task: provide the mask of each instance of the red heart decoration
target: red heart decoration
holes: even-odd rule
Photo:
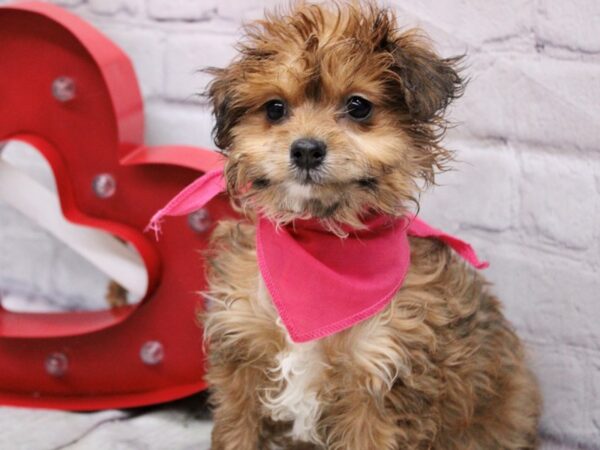
[[[103,311],[48,314],[15,313],[0,309],[0,404],[82,410],[134,406],[165,401],[185,396],[205,388],[202,331],[196,323],[195,314],[202,305],[197,292],[204,288],[203,262],[197,250],[204,249],[209,232],[196,233],[184,219],[170,220],[164,227],[164,234],[158,242],[142,231],[153,213],[202,172],[222,164],[219,155],[208,150],[189,147],[147,147],[143,145],[143,104],[132,65],[126,55],[102,34],[78,18],[53,5],[34,2],[0,8],[0,141],[21,140],[33,145],[46,157],[54,173],[63,214],[71,222],[103,230],[129,242],[141,255],[148,272],[148,290],[140,304]],[[99,174],[111,174],[117,182],[116,192],[108,198],[99,198],[92,190],[93,179]],[[225,198],[219,197],[207,207],[213,222],[234,214]],[[63,93],[51,91],[71,82],[75,85],[75,97],[69,98],[69,85]],[[142,350],[159,358],[150,362],[141,358]]]

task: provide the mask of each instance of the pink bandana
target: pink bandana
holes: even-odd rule
[[[334,334],[374,315],[385,308],[402,285],[410,263],[410,250],[408,236],[438,239],[450,246],[469,263],[479,269],[487,267],[487,262],[480,262],[469,244],[434,228],[414,216],[398,218],[375,216],[366,222],[367,230],[348,230],[348,237],[341,238],[324,229],[317,220],[297,220],[287,226],[278,228],[269,220],[263,217],[259,218],[256,239],[259,268],[277,310],[293,342],[306,342]],[[188,186],[152,218],[149,228],[159,232],[162,217],[188,214],[202,207],[225,188],[222,168],[208,173]]]

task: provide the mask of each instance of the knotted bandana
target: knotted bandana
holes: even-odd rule
[[[367,218],[365,229],[358,230],[346,229],[347,237],[341,238],[323,227],[318,219],[298,220],[280,228],[264,217],[258,217],[256,243],[259,269],[283,323],[294,342],[306,342],[334,334],[374,315],[385,308],[402,285],[410,264],[410,249],[408,236],[438,239],[451,247],[470,264],[479,269],[487,267],[487,262],[480,262],[469,244],[430,226],[413,215],[396,218],[380,215]],[[222,168],[208,173],[191,184],[152,217],[149,227],[158,233],[162,217],[188,214],[201,208],[225,188]]]

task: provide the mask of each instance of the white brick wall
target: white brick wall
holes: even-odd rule
[[[529,342],[534,365],[543,386],[546,402],[542,433],[551,440],[567,442],[561,448],[600,448],[600,34],[600,1],[523,0],[487,1],[390,0],[405,25],[420,25],[429,32],[444,55],[467,52],[471,82],[464,98],[453,107],[452,118],[461,125],[450,133],[449,145],[458,151],[457,170],[440,178],[441,185],[423,198],[423,215],[436,225],[469,238],[492,264],[488,274],[520,334]],[[264,7],[285,2],[273,0],[55,0],[99,27],[127,51],[135,63],[146,99],[147,137],[151,144],[182,143],[210,146],[211,115],[194,94],[202,90],[207,78],[195,72],[206,65],[224,65],[233,53],[231,46],[238,36],[240,22],[260,16]],[[43,289],[51,283],[43,268],[21,263],[20,273],[30,274]],[[14,234],[19,224],[1,217],[0,237]],[[18,242],[20,255],[40,237],[29,234]]]

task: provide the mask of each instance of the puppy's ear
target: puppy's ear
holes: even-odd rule
[[[402,106],[407,110],[412,119],[422,122],[428,122],[441,118],[448,105],[463,94],[465,81],[460,76],[460,64],[463,56],[444,59],[438,56],[430,47],[426,40],[416,32],[411,31],[396,37],[387,36],[382,44],[391,56],[393,62],[390,69],[395,75],[390,81],[395,84],[396,94],[401,94],[397,98]]]
[[[232,128],[238,123],[245,112],[245,109],[236,104],[235,82],[231,73],[231,69],[212,68],[208,68],[203,71],[213,76],[213,80],[208,85],[205,95],[210,101],[215,119],[215,123],[212,134],[215,144],[223,153],[227,153],[232,143]]]

